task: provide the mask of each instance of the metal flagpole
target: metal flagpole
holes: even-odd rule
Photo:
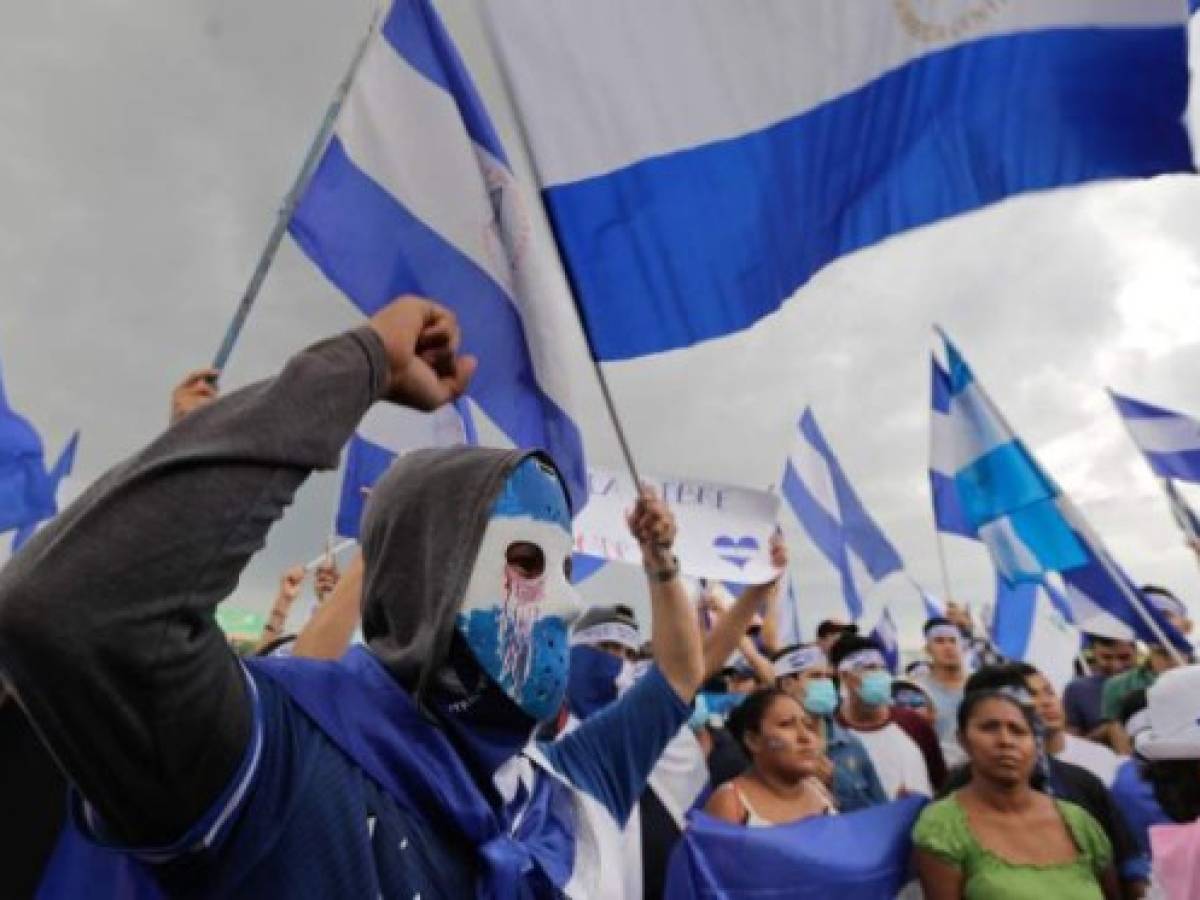
[[[340,111],[371,40],[377,32],[384,8],[381,2],[374,10],[367,33],[360,42],[350,65],[339,85],[297,175],[278,212],[276,222],[270,233],[254,270],[212,363],[212,367],[218,370],[224,369],[259,293],[268,271],[274,260],[301,195],[308,185],[335,126]]]
[[[579,307],[578,293],[568,270],[564,264],[564,273],[568,280],[586,342],[605,406],[613,425],[623,459],[636,488],[640,489],[642,483],[625,430],[621,421],[606,377],[594,348],[582,311]],[[485,3],[475,3],[475,8],[482,25],[504,89],[515,111],[515,101],[516,95],[508,69],[499,50],[499,42],[496,37],[492,18],[487,11]],[[528,163],[539,183],[543,181],[525,124],[519,115],[513,115],[513,123]],[[551,225],[550,231],[557,248],[558,240]]]

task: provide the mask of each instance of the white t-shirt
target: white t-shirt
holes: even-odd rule
[[[1065,743],[1062,751],[1056,754],[1056,758],[1081,767],[1089,771],[1102,781],[1105,787],[1111,788],[1116,776],[1117,771],[1123,760],[1109,748],[1095,742],[1069,734],[1065,734]]]
[[[899,725],[890,722],[880,729],[867,731],[855,729],[849,729],[864,745],[879,777],[882,786],[889,799],[896,799],[902,787],[910,794],[920,794],[932,798],[933,793],[925,760],[918,745]]]

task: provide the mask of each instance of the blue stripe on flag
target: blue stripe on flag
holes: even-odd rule
[[[800,428],[802,434],[825,460],[831,477],[838,505],[842,532],[847,545],[861,561],[875,581],[903,568],[903,562],[890,542],[866,511],[837,459],[820,430],[811,409],[806,409],[801,419]]]
[[[962,507],[955,478],[933,470],[929,472],[934,512],[935,526],[938,531],[970,538],[977,538],[977,532]]]
[[[893,234],[974,209],[1016,193],[1103,178],[1192,170],[1191,150],[1182,122],[1188,90],[1184,28],[1075,28],[1013,34],[970,42],[923,56],[838,99],[753,133],[647,159],[610,173],[550,187],[545,197],[595,351],[601,360],[625,359],[676,348],[743,329],[774,310],[826,263]]]
[[[1143,453],[1154,474],[1160,478],[1173,479],[1191,482],[1200,482],[1200,449],[1175,452],[1165,452],[1147,451]]]
[[[346,451],[345,470],[335,528],[339,536],[358,539],[363,511],[366,505],[368,492],[387,470],[396,457],[394,452],[355,435],[351,440]]]
[[[931,369],[931,406],[935,412],[945,415],[950,414],[951,397],[952,393],[949,373],[941,367],[937,360],[933,358]]]
[[[480,362],[469,395],[518,447],[544,447],[562,469],[578,510],[586,479],[581,436],[576,425],[538,385],[520,319],[506,293],[470,259],[440,237],[355,166],[336,137],[332,141],[289,227],[296,241],[324,273],[363,312],[370,315],[400,294],[415,293],[436,298],[453,309],[462,327],[464,352],[475,354]]]
[[[817,548],[840,573],[845,601],[851,618],[856,620],[863,614],[863,604],[850,570],[842,528],[811,494],[790,462],[785,467],[781,490],[801,524]]]
[[[998,574],[992,628],[992,638],[998,650],[1009,659],[1024,660],[1034,625],[1040,583],[1035,581],[1010,583]]]
[[[987,453],[959,471],[954,477],[960,500],[967,519],[977,527],[1026,506],[1055,496],[1057,492],[1019,440],[1014,440]]]
[[[1121,416],[1126,419],[1148,419],[1163,418],[1167,419],[1178,418],[1179,414],[1167,409],[1144,402],[1133,398],[1118,394],[1110,390],[1110,394]]]

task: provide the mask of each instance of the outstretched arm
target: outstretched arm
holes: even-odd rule
[[[704,641],[705,676],[709,677],[719,671],[746,635],[754,616],[766,600],[778,591],[782,573],[788,562],[788,552],[781,535],[772,538],[771,548],[772,562],[781,573],[780,577],[766,584],[748,586],[729,609],[719,614]],[[765,673],[755,666],[757,676],[761,679]],[[773,681],[772,669],[766,683]]]
[[[361,619],[361,601],[363,564],[361,552],[356,552],[349,566],[328,597],[320,606],[300,633],[292,649],[293,656],[321,659],[338,659],[344,654]]]
[[[253,385],[189,413],[143,451],[108,473],[37,536],[0,573],[0,667],[46,745],[103,822],[108,837],[135,846],[170,844],[205,813],[240,765],[253,722],[245,677],[215,622],[214,607],[234,589],[242,570],[311,470],[334,468],[342,445],[372,402],[386,396],[427,410],[458,395],[473,369],[473,360],[457,360],[458,332],[453,317],[431,302],[413,298],[386,306],[368,326],[318,344],[294,356],[277,378]]]

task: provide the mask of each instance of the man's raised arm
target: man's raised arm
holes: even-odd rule
[[[137,455],[108,472],[0,571],[0,668],[47,746],[103,822],[107,836],[140,847],[172,843],[204,814],[240,766],[253,724],[251,699],[243,672],[215,622],[214,607],[236,587],[239,575],[310,471],[336,467],[340,450],[371,403],[384,397],[422,409],[433,409],[462,393],[475,361],[458,357],[459,333],[452,315],[429,301],[410,297],[387,306],[365,327],[314,345],[291,359],[278,377],[237,391],[186,416]]]

